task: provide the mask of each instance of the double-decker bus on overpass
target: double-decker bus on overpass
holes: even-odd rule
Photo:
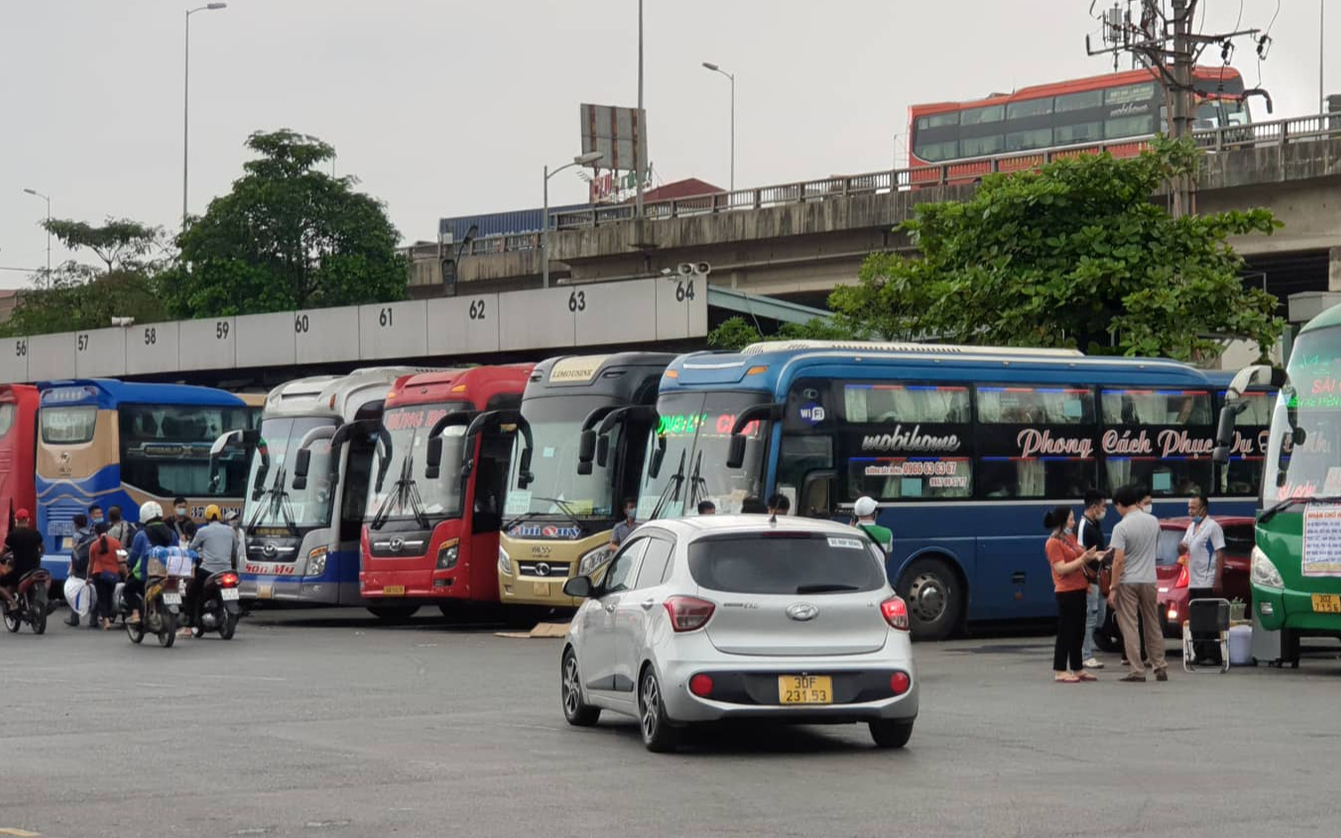
[[[506,477],[521,398],[534,365],[521,364],[419,373],[398,378],[387,395],[375,452],[362,540],[361,594],[386,618],[407,617],[424,604],[435,604],[447,615],[460,603],[498,603],[497,555]]]
[[[909,166],[915,168],[956,163],[951,175],[956,179],[971,179],[993,171],[992,158],[1010,157],[997,162],[997,172],[1037,168],[1041,158],[1031,153],[1102,144],[1116,156],[1137,155],[1152,135],[1167,131],[1163,85],[1153,69],[1137,70],[1027,87],[1008,94],[998,94],[972,101],[913,105],[909,109]],[[1248,126],[1251,117],[1240,72],[1227,67],[1194,67],[1196,105],[1194,129]],[[922,182],[914,172],[913,184]]]

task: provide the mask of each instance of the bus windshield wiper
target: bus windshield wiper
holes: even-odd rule
[[[704,452],[700,449],[697,454],[694,467],[690,479],[690,492],[685,509],[695,509],[699,500],[707,497],[707,481],[700,476],[701,466]]]
[[[413,513],[416,524],[427,529],[431,525],[422,507],[422,499],[417,487],[417,482],[413,475],[413,453],[408,453],[402,467],[402,471],[393,491],[381,504],[370,526],[378,531],[384,527],[393,508],[404,508],[407,504]]]
[[[650,516],[651,521],[659,518],[664,506],[672,497],[677,498],[684,480],[684,473],[686,462],[687,450],[682,450],[676,473],[672,476],[663,490]]]
[[[283,522],[291,534],[297,535],[298,531],[290,509],[289,493],[284,487],[287,479],[285,467],[281,466],[276,473],[275,479],[270,487],[266,489],[258,499],[258,503],[256,511],[247,525],[247,529],[254,529],[258,523],[263,513],[268,510],[270,516],[282,515]]]
[[[1285,499],[1262,511],[1257,518],[1258,523],[1265,523],[1279,513],[1292,506],[1317,502],[1324,503],[1333,502],[1341,502],[1341,495],[1320,495],[1316,496],[1298,496]]]
[[[556,498],[540,497],[533,497],[532,501],[537,500],[553,504],[572,523],[580,528],[583,528],[583,522],[577,516],[565,500]]]

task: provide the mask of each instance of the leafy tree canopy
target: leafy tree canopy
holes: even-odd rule
[[[929,337],[956,343],[1079,348],[1089,353],[1171,357],[1191,361],[1214,357],[1224,338],[1251,338],[1265,352],[1279,337],[1283,324],[1275,315],[1278,300],[1260,289],[1244,288],[1242,260],[1227,243],[1230,236],[1273,232],[1281,224],[1265,209],[1174,218],[1151,198],[1169,178],[1195,171],[1198,153],[1191,143],[1160,140],[1136,159],[1083,155],[1046,164],[1040,171],[988,176],[970,200],[918,205],[914,217],[903,225],[920,252],[916,258],[880,252],[866,259],[857,285],[835,289],[829,300],[837,324],[853,338],[902,339]],[[716,338],[744,339],[738,332]]]
[[[163,278],[172,312],[178,317],[206,317],[397,300],[404,298],[408,267],[395,248],[400,237],[376,199],[354,191],[354,177],[336,178],[316,167],[334,158],[334,149],[320,139],[286,130],[253,133],[246,144],[259,157],[244,164],[244,175],[234,183],[231,192],[212,201],[203,217],[196,219],[178,239],[182,262]]]

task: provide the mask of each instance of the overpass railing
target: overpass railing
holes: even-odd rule
[[[806,203],[939,186],[972,184],[988,174],[1032,170],[1055,160],[1108,152],[1120,157],[1134,156],[1148,146],[1149,136],[956,161],[776,185],[645,202],[643,216],[653,221]],[[1211,152],[1278,146],[1341,137],[1341,112],[1198,130],[1192,134],[1197,146]],[[550,217],[551,230],[583,229],[634,219],[635,208],[632,202],[553,213]],[[539,232],[485,237],[472,241],[466,253],[476,255],[538,249]]]

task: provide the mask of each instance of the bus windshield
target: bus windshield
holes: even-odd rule
[[[375,448],[365,520],[380,522],[428,517],[437,520],[459,516],[462,510],[461,464],[466,423],[450,425],[441,432],[444,444],[439,478],[430,480],[425,476],[426,458],[429,435],[435,423],[449,413],[471,411],[469,403],[447,403],[388,409],[383,416],[384,433]]]
[[[727,469],[731,431],[738,414],[747,407],[768,402],[768,394],[728,392],[676,392],[662,394],[658,400],[659,424],[649,451],[639,498],[638,518],[673,517],[693,513],[698,502],[706,499],[714,502],[719,513],[738,513],[746,497],[762,495],[766,423],[753,422],[743,430],[747,440],[746,457],[742,469]],[[650,467],[653,456],[662,460],[657,475],[652,477]]]
[[[305,489],[293,489],[292,482],[293,452],[306,434],[316,428],[337,426],[336,419],[327,417],[303,417],[299,418],[268,418],[261,422],[261,438],[253,456],[248,480],[243,520],[249,528],[259,527],[310,528],[323,527],[330,524],[338,473],[328,440],[321,440],[309,446],[312,453],[307,483]]]
[[[505,515],[549,514],[579,517],[612,518],[616,502],[609,468],[615,464],[613,453],[605,468],[593,461],[591,474],[579,475],[577,469],[581,428],[585,418],[596,408],[623,405],[619,400],[606,396],[556,396],[534,398],[524,401],[521,409],[522,417],[529,427],[533,444],[530,467],[534,479],[526,489],[517,489],[521,450],[526,444],[524,433],[517,435],[511,460]],[[612,453],[618,449],[622,433],[622,426],[616,426],[609,435]]]
[[[124,404],[118,410],[122,482],[158,497],[186,496],[238,498],[244,495],[245,455],[235,450],[225,453],[212,474],[210,460],[210,445],[222,434],[249,426],[245,407]]]
[[[1277,400],[1272,418],[1263,475],[1263,505],[1268,508],[1286,499],[1341,495],[1341,325],[1302,333],[1291,353],[1286,382]]]

